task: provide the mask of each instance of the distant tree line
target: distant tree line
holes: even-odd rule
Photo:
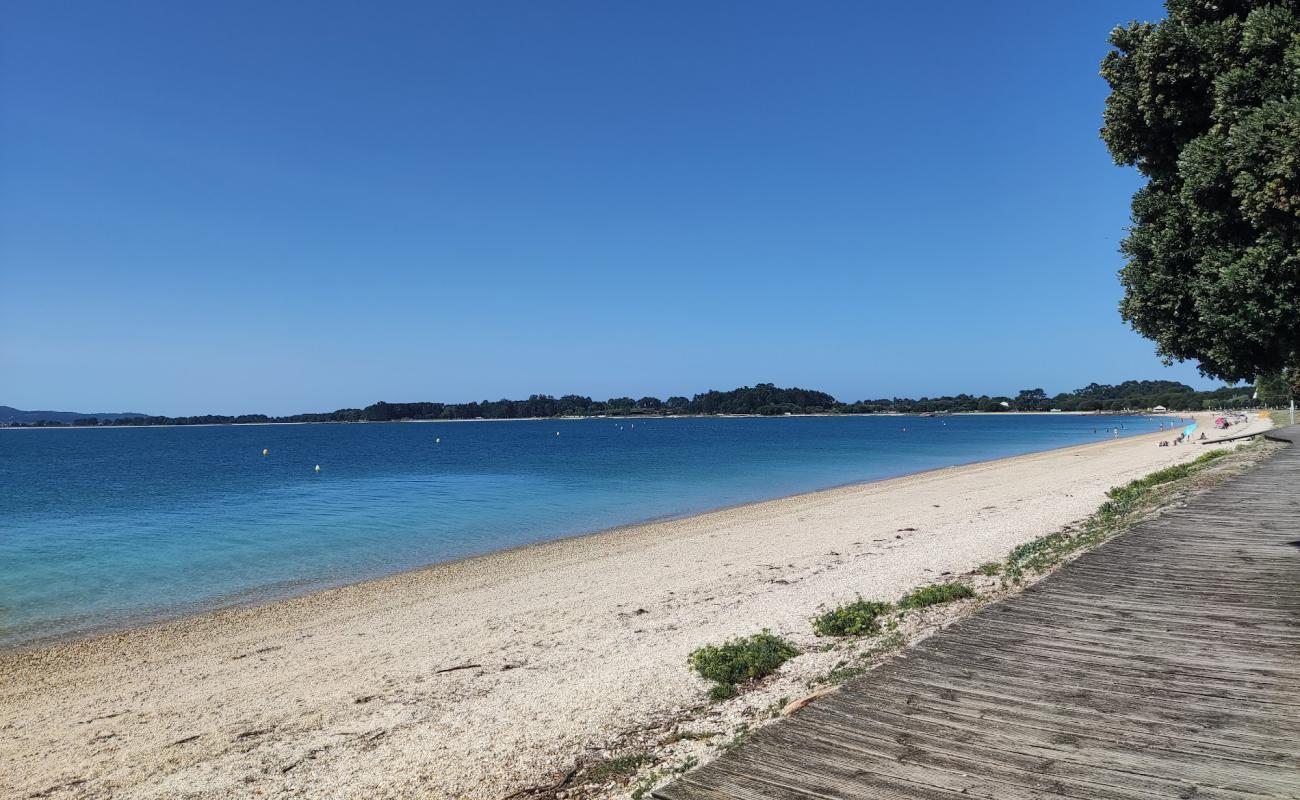
[[[1041,388],[1023,389],[1015,397],[962,395],[933,398],[860,401],[850,405],[837,404],[835,410],[840,413],[865,413],[888,412],[905,413],[1031,411],[1103,411],[1144,410],[1162,406],[1170,410],[1189,411],[1224,408],[1244,408],[1256,405],[1253,386],[1224,387],[1208,391],[1198,391],[1183,383],[1172,381],[1126,381],[1118,385],[1092,384],[1077,390],[1050,396]]]
[[[677,395],[664,400],[654,397],[618,397],[600,401],[581,395],[531,395],[528,399],[453,403],[426,402],[392,403],[381,401],[361,409],[353,408],[278,417],[256,414],[234,416],[205,415],[181,417],[143,416],[112,420],[80,419],[71,424],[125,426],[326,422],[380,422],[410,420],[460,420],[612,416],[623,417],[646,416],[833,414],[1041,411],[1105,411],[1144,410],[1159,406],[1180,411],[1256,406],[1253,386],[1224,387],[1210,391],[1199,391],[1175,381],[1127,381],[1117,385],[1092,384],[1072,392],[1049,396],[1041,388],[1023,389],[1014,397],[964,394],[932,398],[894,398],[842,403],[826,392],[763,384],[726,391],[709,390],[689,398]],[[61,426],[68,423],[40,422],[24,424],[33,427]]]

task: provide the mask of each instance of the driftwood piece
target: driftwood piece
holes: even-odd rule
[[[821,688],[809,694],[790,702],[781,709],[781,716],[788,716],[797,712],[814,701],[823,696],[839,690],[839,686],[830,686]]]
[[[527,787],[506,796],[503,800],[513,800],[524,797],[532,797],[543,794],[555,792],[567,785],[578,772],[579,766],[576,764],[566,772],[560,775],[557,781],[551,784]]]
[[[439,674],[462,670],[477,668],[483,667],[482,665],[477,663],[469,663],[436,670],[435,669],[435,674]]]

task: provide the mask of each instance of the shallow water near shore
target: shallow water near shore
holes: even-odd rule
[[[529,543],[850,483],[1113,438],[1155,432],[1168,417],[1048,415],[961,415],[948,417],[842,417],[543,420],[469,423],[360,424],[0,430],[0,645],[8,646],[150,620],[176,613],[279,597]]]

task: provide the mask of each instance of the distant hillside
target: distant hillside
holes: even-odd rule
[[[147,415],[136,412],[104,413],[90,413],[40,410],[26,411],[7,406],[0,405],[0,424],[13,424],[18,423],[27,424],[43,422],[53,422],[69,424],[79,420],[94,418],[100,420],[115,420],[144,417]]]

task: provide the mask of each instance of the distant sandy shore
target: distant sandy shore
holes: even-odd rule
[[[552,774],[639,724],[702,700],[706,686],[684,666],[691,649],[762,628],[803,637],[818,606],[864,596],[894,597],[945,572],[960,574],[1096,510],[1107,488],[1205,452],[1200,446],[1158,448],[1168,431],[818,492],[502,552],[253,608],[229,610],[27,652],[0,654],[0,789],[2,797],[99,798],[317,797],[324,798],[499,798]]]

